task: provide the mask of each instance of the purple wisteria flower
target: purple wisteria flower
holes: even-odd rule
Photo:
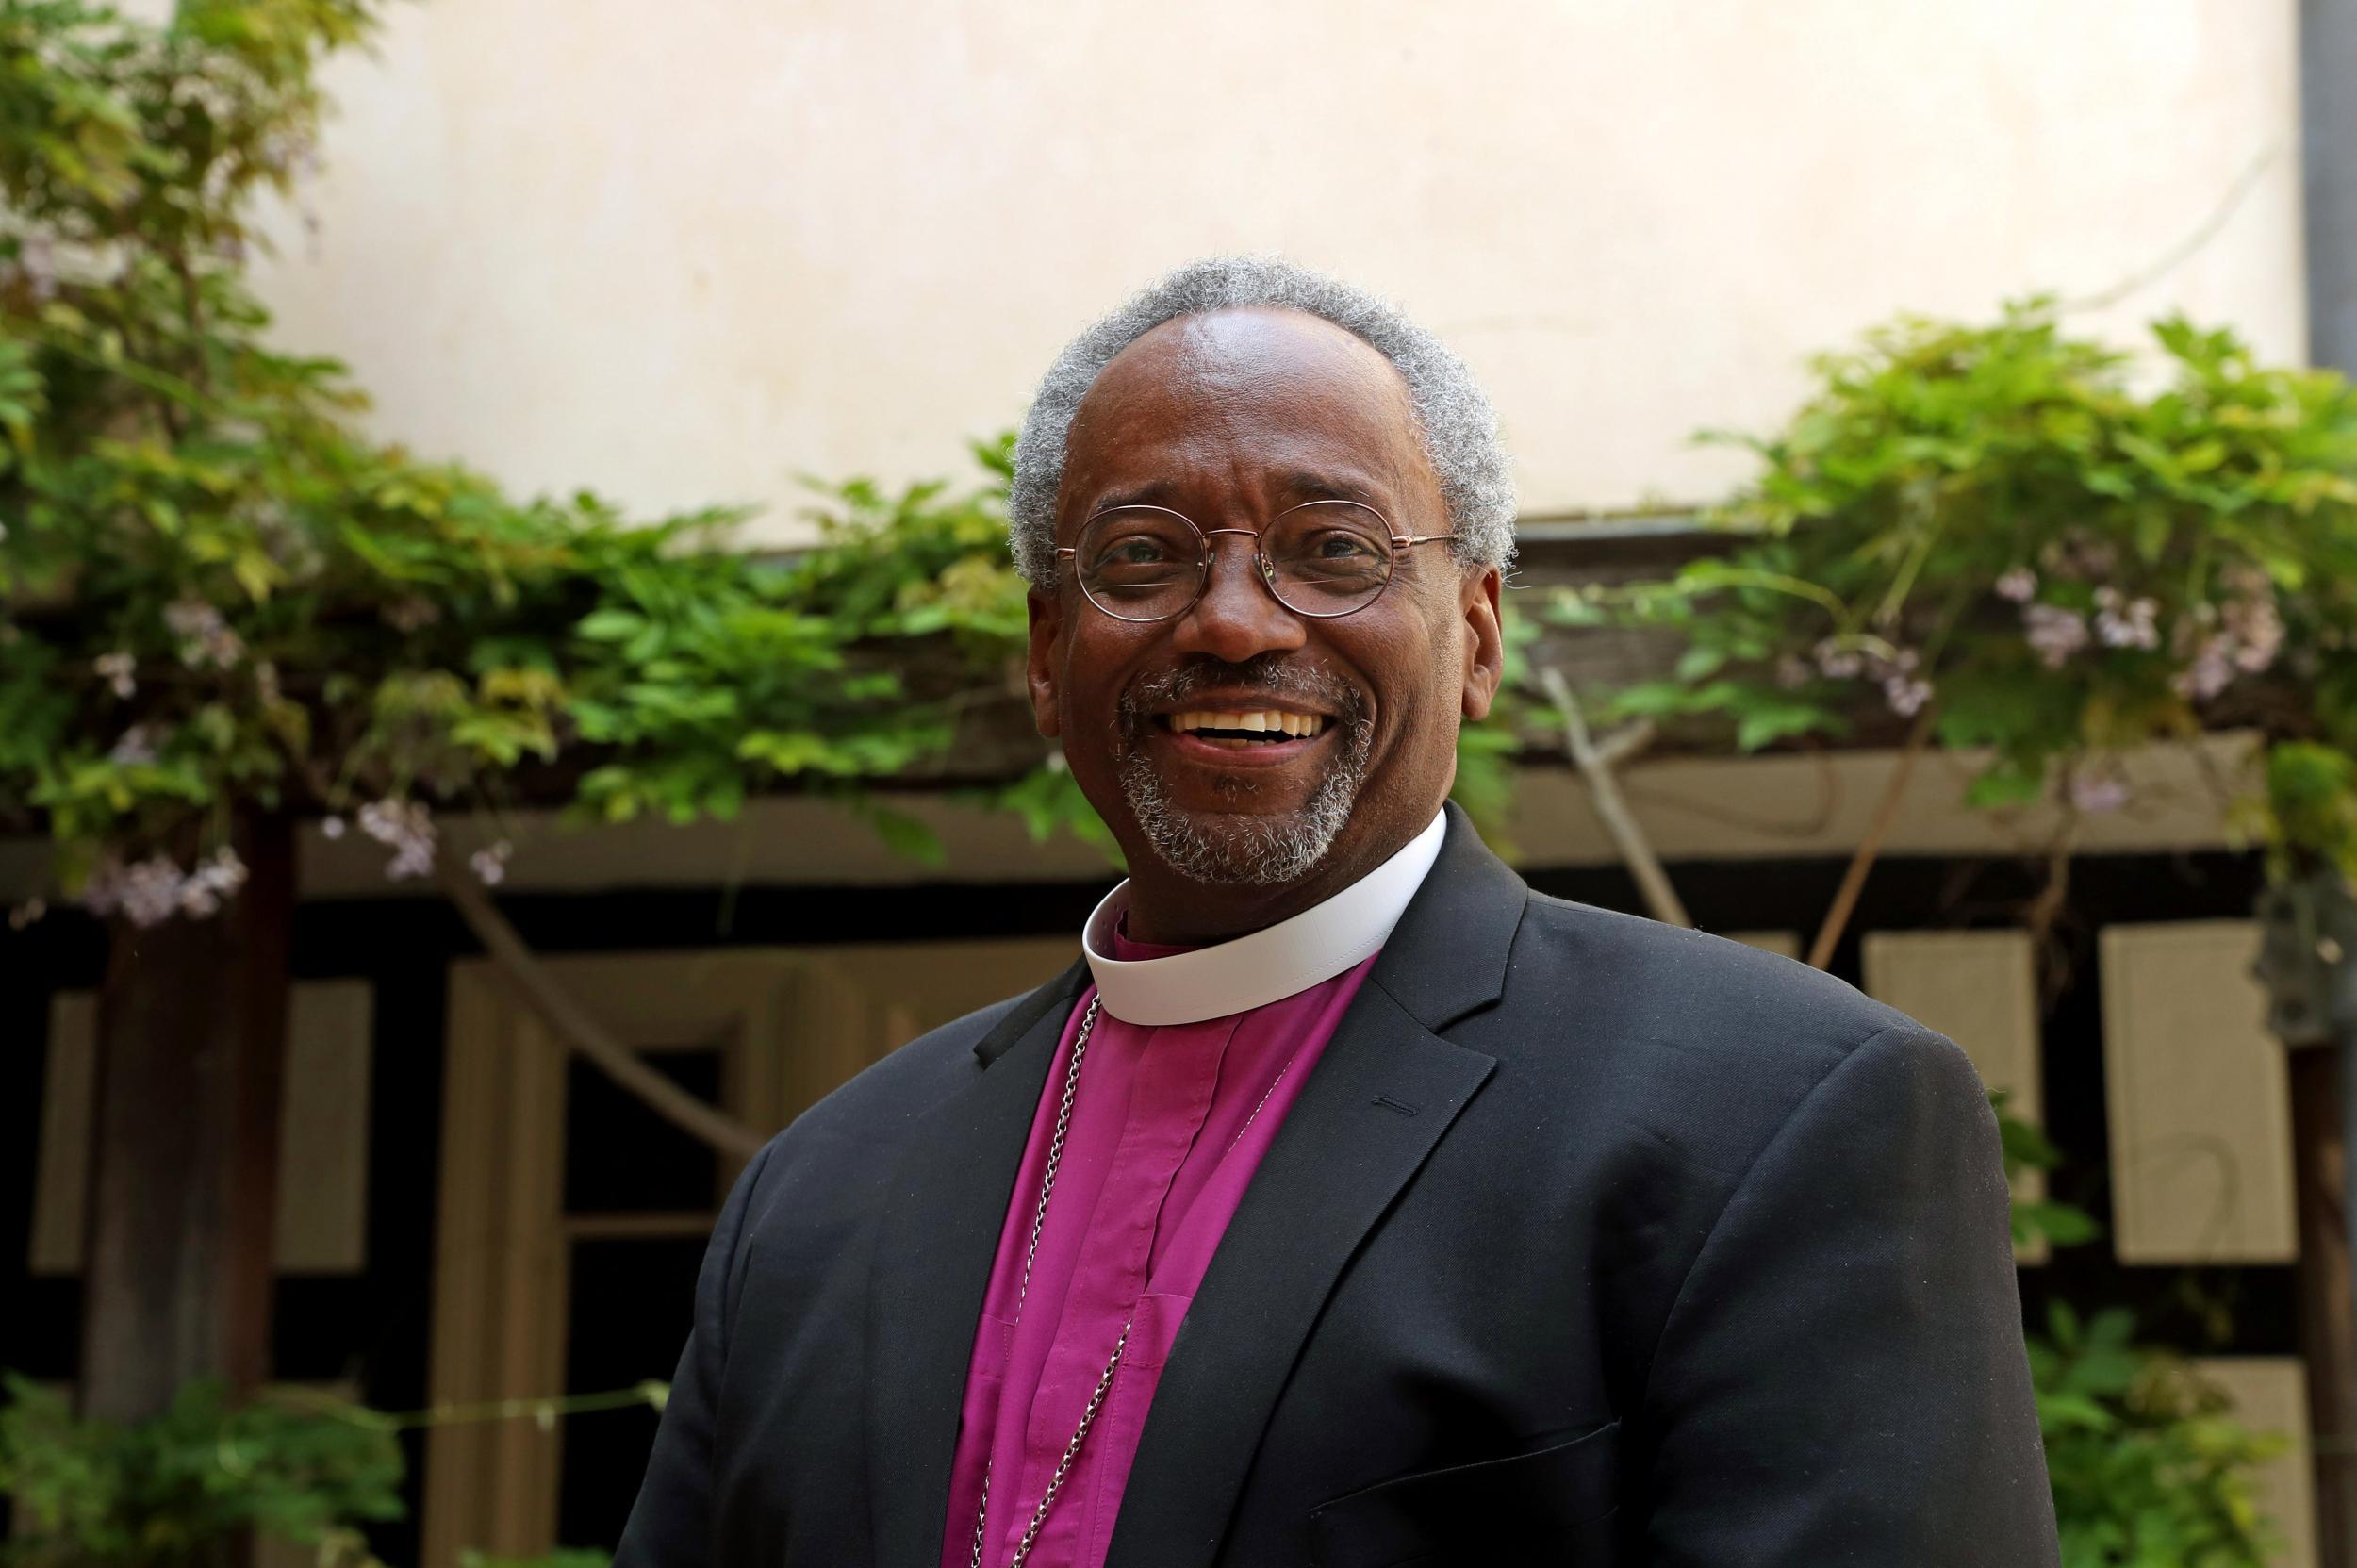
[[[501,839],[488,847],[475,851],[470,858],[470,865],[478,878],[486,885],[497,885],[504,879],[506,863],[512,854],[512,845],[506,839]]]
[[[158,726],[150,723],[138,723],[126,728],[118,738],[109,751],[108,760],[116,764],[127,766],[152,764],[157,759]]]
[[[109,889],[93,883],[93,911],[102,915],[115,912],[106,906],[109,901],[135,926],[144,929],[161,923],[178,910],[181,872],[170,858],[159,854],[121,870],[118,882]]]
[[[1901,717],[1913,717],[1936,696],[1935,686],[1917,674],[1920,655],[1913,649],[1886,650],[1880,643],[1861,649],[1829,637],[1817,644],[1811,652],[1817,671],[1831,679],[1868,679],[1879,684],[1887,705]],[[1788,687],[1799,685],[1809,677],[1809,665],[1789,657],[1778,664],[1778,683]]]
[[[1918,714],[1934,696],[1934,687],[1926,681],[1911,676],[1893,674],[1885,678],[1883,687],[1887,702],[1893,712],[1901,717],[1911,718]]]
[[[2035,594],[2038,580],[2036,572],[2026,566],[2017,566],[2000,576],[1994,585],[1995,590],[2001,597],[2019,603],[2026,603]]]
[[[2206,701],[2216,697],[2233,680],[2236,672],[2231,640],[2221,635],[2212,635],[2200,638],[2187,666],[2171,678],[2171,686],[2180,695],[2195,701]]]
[[[2072,775],[2069,787],[2069,802],[2082,813],[2100,814],[2118,810],[2127,804],[2131,797],[2126,782],[2115,775],[2080,772]]]
[[[129,867],[110,857],[93,871],[81,898],[82,906],[102,918],[119,914],[136,927],[148,929],[178,914],[200,919],[212,915],[248,881],[248,870],[233,848],[223,845],[185,874],[171,857],[158,853]]]
[[[2107,586],[2096,589],[2098,611],[2094,621],[2097,637],[2106,647],[2151,649],[2158,647],[2157,601],[2144,597],[2129,600],[2116,588]]]
[[[1816,645],[1813,654],[1820,671],[1829,679],[1854,679],[1865,672],[1866,659],[1864,653],[1829,637]]]
[[[395,852],[385,872],[389,880],[399,881],[430,874],[435,865],[437,833],[428,809],[422,801],[390,799],[364,805],[357,815],[358,825],[368,836],[393,849]]]
[[[2037,602],[2026,604],[2022,612],[2026,641],[2049,669],[2058,669],[2089,643],[2089,631],[2085,619],[2076,612],[2052,604]]]
[[[223,900],[235,894],[247,880],[247,869],[232,850],[224,845],[192,871],[183,882],[179,890],[179,904],[182,912],[195,917],[203,917],[213,914]]]
[[[2173,688],[2189,700],[2203,701],[2216,697],[2241,673],[2258,674],[2270,668],[2281,654],[2285,630],[2271,580],[2259,568],[2239,564],[2220,573],[2229,594],[2219,605],[2200,604],[2172,628],[2172,648],[2189,662],[2172,680]]]
[[[93,672],[107,681],[115,698],[126,700],[134,696],[137,688],[135,677],[136,657],[128,651],[114,651],[101,655],[92,661]]]
[[[167,626],[180,641],[179,655],[183,663],[194,668],[208,665],[223,668],[230,668],[244,654],[242,639],[231,629],[216,607],[200,600],[185,598],[166,606],[162,613]]]

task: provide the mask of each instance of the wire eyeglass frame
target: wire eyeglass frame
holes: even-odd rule
[[[1407,550],[1418,544],[1456,538],[1455,531],[1419,535],[1398,534],[1384,514],[1363,503],[1324,498],[1285,509],[1262,530],[1231,527],[1207,530],[1176,509],[1145,503],[1131,503],[1105,508],[1087,517],[1080,526],[1080,538],[1103,518],[1127,513],[1149,513],[1171,518],[1185,525],[1196,537],[1196,583],[1183,605],[1151,616],[1126,614],[1112,607],[1092,592],[1079,562],[1079,545],[1059,547],[1053,552],[1056,561],[1073,560],[1075,583],[1090,604],[1112,619],[1133,624],[1150,624],[1177,619],[1192,610],[1207,591],[1215,551],[1211,539],[1228,534],[1254,539],[1252,557],[1260,583],[1282,608],[1310,619],[1338,619],[1360,612],[1377,601],[1396,576],[1400,560]],[[1380,523],[1390,548],[1381,582],[1363,598],[1339,610],[1308,609],[1289,602],[1278,589],[1277,572],[1261,545],[1263,536],[1295,514],[1322,507],[1342,507],[1367,514]]]

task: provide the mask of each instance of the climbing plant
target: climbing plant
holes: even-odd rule
[[[338,364],[275,347],[243,267],[266,238],[255,206],[306,167],[320,113],[316,57],[368,36],[374,0],[190,0],[157,25],[75,0],[0,0],[0,821],[49,832],[61,890],[139,923],[211,913],[242,879],[228,830],[238,812],[317,814],[384,841],[396,878],[432,868],[441,805],[562,804],[590,818],[726,817],[762,788],[813,786],[844,796],[911,853],[929,852],[922,833],[858,790],[946,758],[972,709],[1014,695],[1023,603],[1002,540],[1003,441],[976,448],[985,471],[972,487],[837,485],[820,495],[817,547],[789,560],[747,552],[727,508],[637,521],[589,495],[520,501],[464,467],[421,459],[357,433],[361,395]],[[1042,831],[1103,834],[1037,747],[1002,800]],[[479,851],[475,869],[496,881],[503,850]]]
[[[241,1560],[240,1543],[250,1536],[302,1549],[318,1568],[384,1568],[368,1534],[406,1517],[401,1431],[467,1422],[535,1419],[545,1427],[567,1415],[665,1401],[668,1388],[657,1383],[604,1394],[392,1414],[297,1389],[253,1400],[233,1400],[220,1383],[204,1379],[186,1384],[165,1410],[142,1421],[117,1422],[76,1415],[61,1395],[12,1373],[0,1376],[0,1502],[7,1503],[15,1527],[0,1545],[0,1562],[14,1568],[214,1568]],[[462,1552],[460,1568],[605,1568],[606,1550],[577,1547],[524,1560]]]
[[[61,1395],[10,1374],[0,1381],[0,1496],[12,1503],[16,1527],[0,1548],[0,1560],[25,1568],[205,1568],[228,1560],[236,1538],[245,1530],[311,1548],[323,1568],[371,1563],[362,1528],[402,1515],[403,1458],[388,1431],[263,1402],[233,1406],[218,1384],[190,1382],[165,1411],[143,1422],[122,1424],[75,1417]]]
[[[2138,745],[2226,725],[2251,726],[2265,740],[2264,784],[2241,806],[2237,822],[2282,865],[2303,861],[2357,864],[2357,395],[2338,373],[2262,365],[2236,336],[2171,318],[2152,327],[2153,355],[2142,358],[2071,334],[2052,304],[2033,300],[1981,326],[1904,319],[1814,363],[1816,391],[1785,427],[1768,437],[1714,435],[1757,454],[1759,475],[1714,515],[1732,546],[1661,581],[1560,597],[1555,617],[1575,623],[1621,619],[1678,633],[1685,648],[1673,672],[1611,694],[1613,711],[1685,724],[1750,751],[1800,736],[1883,733],[1988,751],[1969,798],[1984,807],[2055,801],[2069,817],[2132,805],[2124,756]]]

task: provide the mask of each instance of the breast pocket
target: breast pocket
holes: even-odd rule
[[[1613,1422],[1575,1438],[1525,1453],[1396,1477],[1313,1509],[1310,1519],[1315,1568],[1513,1568],[1541,1563],[1564,1568],[1612,1568],[1623,1560],[1615,1544],[1614,1518],[1619,1503],[1619,1422]]]

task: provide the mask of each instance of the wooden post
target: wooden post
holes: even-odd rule
[[[2315,1461],[2318,1562],[2338,1567],[2357,1563],[2357,1296],[2353,1296],[2342,1097],[2348,1048],[2319,1045],[2289,1051],[2300,1261],[2298,1276],[2299,1342],[2306,1366]]]
[[[157,1413],[190,1378],[221,1378],[235,1390],[252,1389],[269,1376],[278,1114],[289,985],[288,952],[294,885],[292,826],[283,818],[255,817],[239,821],[232,842],[249,870],[246,884],[208,918],[175,917],[141,931],[117,919],[98,1008],[99,1055],[86,1249],[80,1404],[85,1414],[131,1421]]]

